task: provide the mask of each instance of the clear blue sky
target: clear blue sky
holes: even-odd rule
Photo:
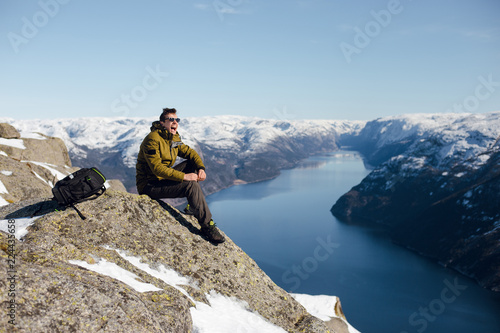
[[[37,1],[1,0],[0,5],[0,29],[2,37],[0,45],[0,116],[18,119],[93,116],[117,116],[146,117],[158,115],[163,107],[176,107],[180,117],[229,114],[291,119],[373,119],[384,116],[408,113],[485,112],[500,110],[500,1],[496,0],[240,0],[151,0],[147,1],[45,0]]]

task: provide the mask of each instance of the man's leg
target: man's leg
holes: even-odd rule
[[[207,226],[212,218],[212,215],[206,202],[205,197],[198,182],[192,181],[188,181],[180,182],[164,180],[152,185],[148,184],[144,190],[144,193],[154,199],[186,197],[190,206],[191,206],[194,214],[201,226]]]
[[[220,233],[212,219],[212,215],[210,211],[199,183],[194,181],[186,181],[180,182],[164,180],[155,184],[147,185],[143,192],[151,197],[155,199],[186,197],[193,213],[193,214],[197,219],[201,227],[201,231],[212,243],[223,243],[225,240],[224,236]],[[195,164],[188,161],[185,161],[173,167],[176,169],[185,173],[190,173],[197,172]]]
[[[186,160],[174,166],[173,169],[186,173],[197,173],[196,165],[192,162],[188,160]]]
[[[193,200],[188,199],[189,215],[194,215],[202,225],[206,225],[201,221],[204,221],[202,216],[202,219],[198,218],[199,215],[203,216],[208,215],[209,217],[207,224],[212,218],[212,216],[209,208],[206,202],[205,196],[201,190],[201,186],[197,186],[200,188],[201,197]],[[189,160],[186,160],[173,167],[175,169],[182,172],[187,173],[197,173],[198,171],[196,164]],[[208,212],[208,214],[205,213]]]

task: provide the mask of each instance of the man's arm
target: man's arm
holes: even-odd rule
[[[201,158],[195,150],[184,144],[183,144],[179,146],[178,155],[183,158],[190,160],[195,163],[196,166],[198,170],[202,169],[206,169],[205,168],[204,164]]]
[[[179,151],[178,155],[183,158],[190,160],[194,162],[197,168],[197,173],[189,174],[189,179],[185,179],[183,180],[200,181],[205,181],[206,177],[205,167],[201,158],[195,150],[184,144],[179,146]]]
[[[156,140],[151,138],[144,141],[141,148],[145,159],[150,169],[155,176],[166,179],[173,180],[181,182],[184,180],[185,174],[182,172],[169,167],[162,163],[162,160],[160,155],[159,144]]]

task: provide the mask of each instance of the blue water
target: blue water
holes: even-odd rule
[[[500,295],[483,289],[471,280],[392,243],[382,228],[343,224],[330,214],[330,208],[340,196],[359,183],[368,173],[358,155],[352,152],[339,152],[310,158],[294,169],[284,171],[275,179],[259,183],[235,186],[207,197],[217,225],[238,245],[249,254],[266,273],[281,287],[289,292],[339,296],[348,321],[363,333],[415,332],[440,333],[446,332],[463,333],[500,333]]]

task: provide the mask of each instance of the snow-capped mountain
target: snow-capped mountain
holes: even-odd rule
[[[339,199],[332,208],[332,214],[345,219],[361,219],[388,225],[395,241],[475,278],[484,286],[499,291],[500,279],[500,258],[498,254],[500,233],[500,203],[498,199],[500,191],[500,112],[483,114],[471,114],[409,115],[379,119],[369,122],[359,133],[346,140],[363,153],[368,164],[375,166],[374,170],[358,185]]]
[[[186,118],[181,121],[179,132],[184,142],[197,150],[204,160],[210,177],[203,184],[205,191],[211,193],[239,182],[253,182],[278,176],[280,169],[293,167],[299,160],[317,153],[334,150],[338,147],[337,142],[341,137],[359,131],[365,122],[346,121],[300,120],[291,121],[275,120],[236,116],[216,116],[214,117]],[[80,167],[96,165],[110,178],[119,178],[129,190],[135,186],[135,163],[140,144],[145,136],[149,133],[151,124],[157,118],[79,118],[67,119],[24,121],[9,119],[0,120],[9,123],[18,129],[22,136],[35,132],[61,138],[67,145],[73,164]]]
[[[366,162],[373,170],[362,182],[340,198],[332,208],[332,213],[343,219],[361,219],[389,225],[395,241],[475,278],[484,286],[497,290],[500,283],[500,258],[498,254],[500,233],[500,139],[500,112],[482,114],[415,114],[382,118],[367,122],[320,120],[274,120],[235,116],[221,116],[182,119],[179,130],[184,142],[197,150],[206,164],[209,177],[203,185],[207,194],[238,183],[259,181],[275,177],[281,169],[294,167],[299,160],[315,154],[348,146],[362,153]],[[121,179],[129,190],[134,188],[136,154],[154,119],[124,118],[81,118],[73,119],[22,121],[1,118],[21,131],[22,137],[37,132],[62,138],[68,147],[74,166],[98,166],[108,177]]]
[[[364,129],[350,139],[364,154],[370,164],[377,165],[391,158],[398,156],[402,153],[425,159],[424,164],[428,164],[438,168],[446,169],[454,165],[468,160],[492,147],[500,134],[499,126],[500,120],[500,112],[483,114],[416,114],[381,118],[367,123]],[[473,161],[480,164],[485,162],[484,158]]]

